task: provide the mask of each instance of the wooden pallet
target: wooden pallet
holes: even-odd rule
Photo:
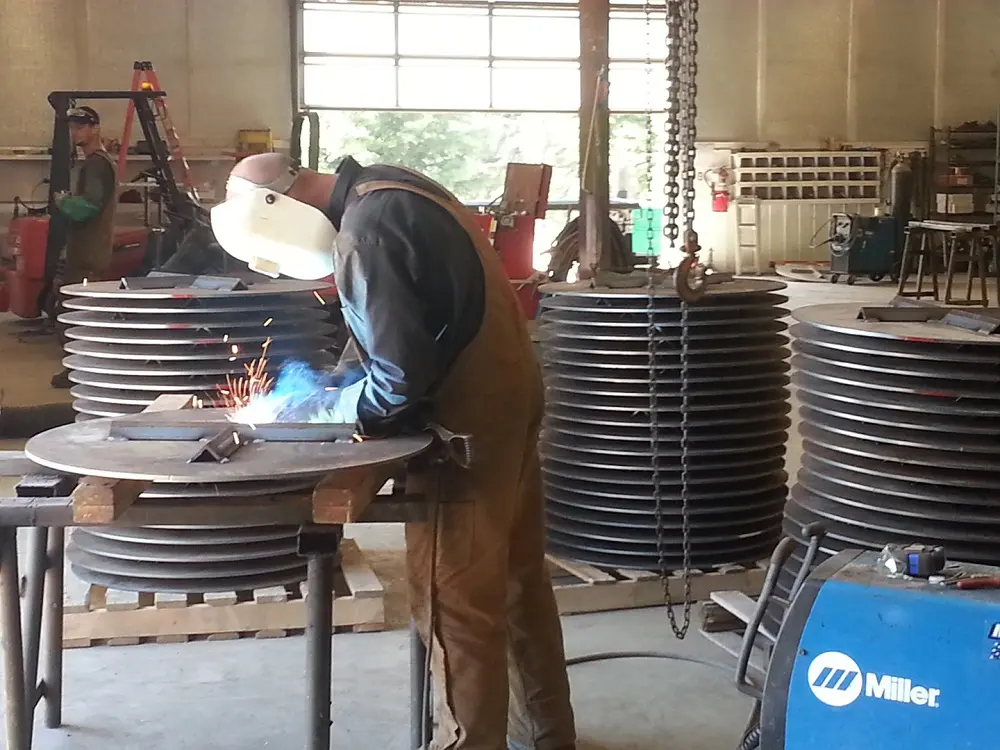
[[[658,573],[650,571],[637,571],[600,568],[548,555],[548,559],[559,611],[564,615],[664,605],[664,589]],[[740,591],[749,595],[759,594],[766,572],[767,560],[751,566],[731,565],[708,571],[696,570],[691,571],[691,593],[693,602],[705,601],[716,591]],[[678,572],[673,572],[668,579],[670,593],[675,601],[681,601],[684,594],[683,576]]]
[[[230,640],[249,637],[272,638],[300,634],[305,628],[304,584],[294,586],[200,595],[145,593],[140,594],[110,590],[97,586],[90,586],[83,604],[66,606],[64,618],[64,648],[103,645],[136,645],[142,643],[176,643],[200,640]],[[334,625],[340,631],[363,632],[386,629],[385,590],[354,540],[344,539],[341,545],[341,566],[335,578]]]

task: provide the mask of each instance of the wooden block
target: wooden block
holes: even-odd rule
[[[736,616],[714,602],[705,602],[701,609],[701,631],[709,633],[738,631],[745,628],[745,623]]]
[[[180,593],[156,593],[154,606],[159,609],[180,608],[187,606],[187,595]]]
[[[238,604],[238,599],[235,592],[210,592],[204,594],[204,603],[213,606],[232,606]]]
[[[72,493],[74,523],[82,525],[107,524],[119,519],[122,513],[136,501],[140,493],[150,484],[133,480],[121,480],[92,477],[85,477],[79,483]]]
[[[94,610],[105,609],[107,604],[107,590],[104,586],[90,585],[85,595],[85,606],[87,610]]]
[[[385,593],[384,588],[375,573],[365,561],[361,552],[354,540],[344,539],[341,544],[341,572],[353,597],[358,598],[384,597]]]
[[[241,637],[238,632],[223,632],[221,633],[211,633],[206,636],[206,640],[210,642],[237,640]]]
[[[392,467],[365,467],[331,474],[324,478],[314,490],[312,497],[313,521],[320,524],[341,525],[358,522],[359,517],[375,498],[379,490],[392,475],[393,471]]]
[[[186,643],[190,641],[189,637],[185,635],[167,635],[165,636],[158,636],[154,639],[156,644],[173,644]]]
[[[127,592],[110,589],[106,589],[106,601],[105,608],[110,611],[126,611],[139,609],[140,605],[140,595],[132,592]]]
[[[137,637],[118,637],[107,639],[107,646],[129,646],[138,645],[141,643],[141,639]]]
[[[652,571],[640,571],[619,569],[617,571],[623,578],[634,581],[646,581],[659,580],[659,574]]]
[[[547,555],[546,557],[559,568],[579,579],[589,584],[605,584],[618,582],[617,578],[610,574],[600,570],[597,568],[586,564],[568,561],[563,559]]]
[[[184,409],[193,408],[195,400],[195,395],[179,394],[164,394],[159,396],[148,406],[142,412],[153,412],[172,411]]]

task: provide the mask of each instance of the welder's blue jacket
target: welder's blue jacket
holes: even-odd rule
[[[339,409],[346,421],[356,420],[363,435],[387,434],[419,424],[427,401],[461,352],[479,331],[484,317],[485,281],[481,261],[467,232],[443,208],[420,196],[400,190],[382,190],[360,197],[354,188],[368,181],[389,180],[417,186],[436,195],[445,197],[434,183],[397,167],[378,165],[363,167],[347,156],[338,168],[335,187],[326,213],[339,232],[334,249],[334,273],[344,319],[365,360],[366,376],[343,390]]]

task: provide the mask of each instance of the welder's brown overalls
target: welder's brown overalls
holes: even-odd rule
[[[424,640],[428,642],[429,592],[432,585],[435,629],[431,650],[439,719],[432,750],[507,750],[506,736],[517,750],[572,750],[575,734],[560,622],[544,555],[544,512],[537,442],[543,411],[544,392],[539,367],[520,307],[498,256],[468,210],[456,200],[447,201],[412,185],[381,181],[359,184],[359,194],[385,189],[403,190],[423,196],[449,211],[463,225],[477,248],[485,273],[485,313],[480,331],[459,356],[433,400],[433,419],[451,431],[473,435],[475,458],[472,469],[448,468],[442,494],[448,499],[470,501],[440,505],[436,544],[433,524],[410,524],[406,532],[412,613]],[[431,557],[436,548],[435,580],[431,583]]]
[[[65,312],[63,305],[66,298],[59,291],[60,287],[80,283],[85,279],[99,280],[104,278],[112,260],[114,239],[114,226],[117,207],[117,189],[107,198],[99,213],[84,224],[71,224],[67,237],[64,260],[53,282],[52,292],[55,303],[55,316]],[[117,174],[117,166],[107,151],[99,150],[87,157],[88,160],[104,159]],[[69,326],[59,323],[56,328],[62,345],[67,343],[65,332]],[[75,194],[80,195],[83,191],[83,171],[81,170],[77,179]]]

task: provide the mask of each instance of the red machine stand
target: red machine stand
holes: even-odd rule
[[[527,319],[534,319],[537,313],[539,298],[535,277],[533,244],[535,220],[534,216],[495,216],[491,214],[479,214],[475,217],[480,226],[487,234],[500,257]]]

